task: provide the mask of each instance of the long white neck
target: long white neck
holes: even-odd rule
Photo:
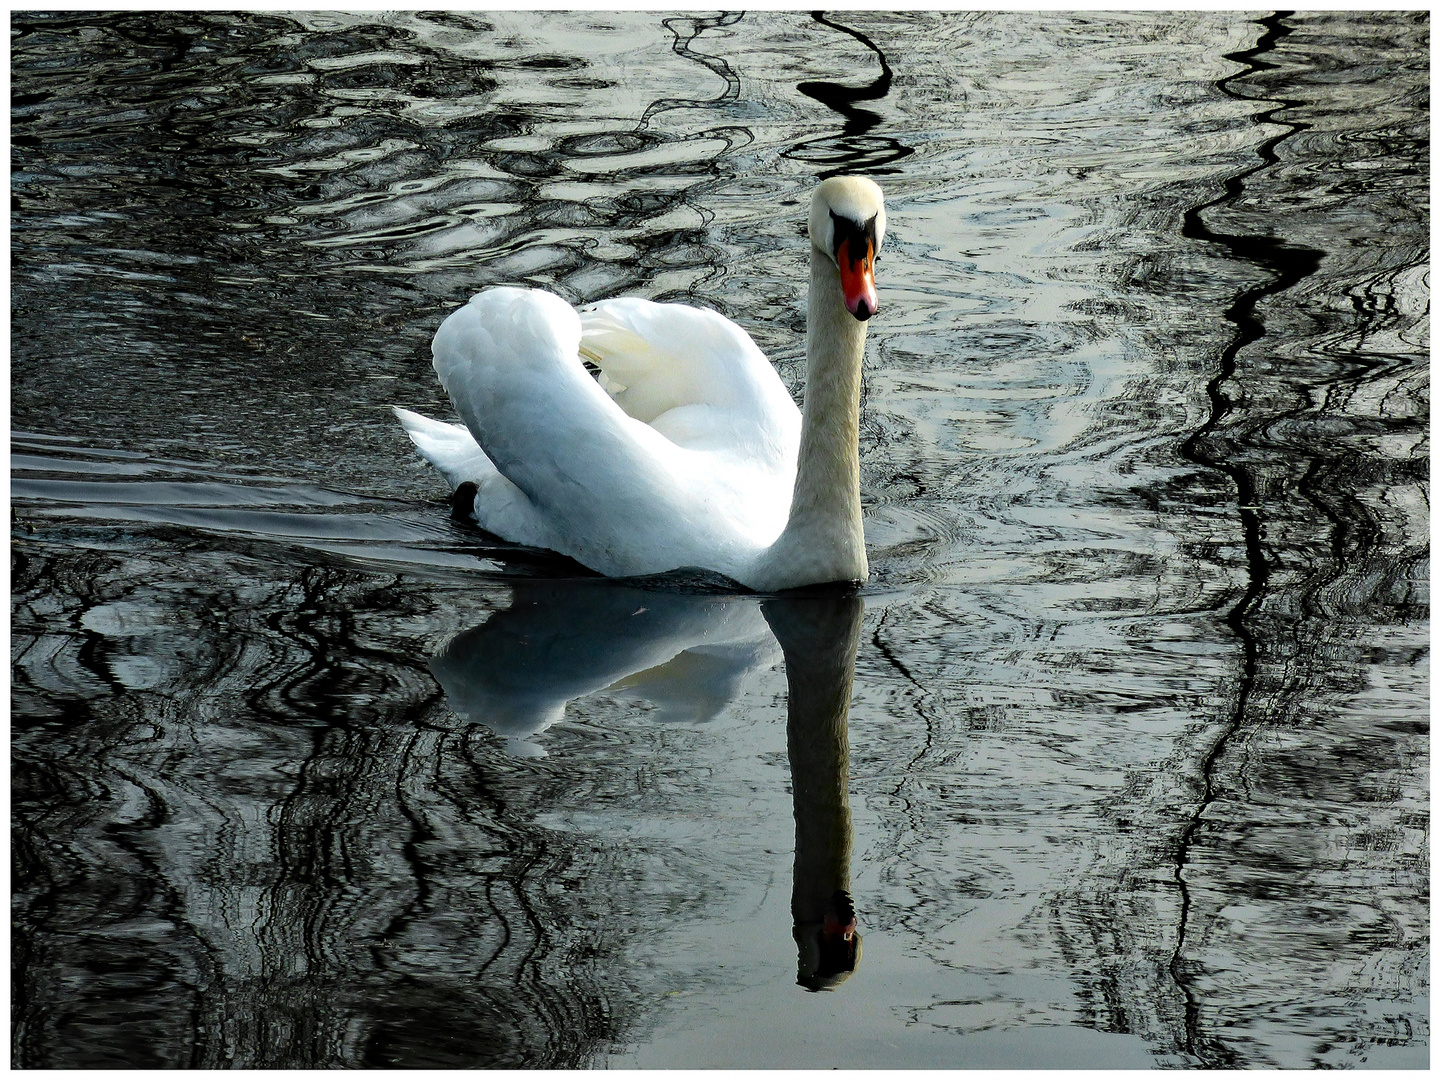
[[[860,499],[858,438],[862,364],[867,325],[846,311],[837,265],[812,247],[807,339],[807,376],[796,480],[788,525],[759,563],[750,586],[767,591],[839,581],[865,581],[868,577]]]

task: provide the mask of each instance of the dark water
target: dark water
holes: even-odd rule
[[[12,689],[14,1062],[27,1066],[1424,1066],[1428,1061],[1428,14],[625,14],[594,12],[460,15],[56,14],[12,16]],[[446,414],[427,344],[444,313],[490,282],[543,284],[578,302],[624,292],[714,305],[744,325],[800,391],[808,193],[818,175],[865,170],[885,186],[891,221],[867,359],[861,459],[873,582],[856,597],[769,600],[684,587],[621,587],[493,543],[448,519],[441,482],[414,455],[386,405]]]

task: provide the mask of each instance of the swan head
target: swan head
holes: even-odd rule
[[[837,176],[824,181],[815,189],[809,219],[809,231],[813,247],[835,262],[840,272],[846,309],[860,321],[868,320],[879,309],[874,280],[874,263],[884,239],[886,220],[882,191],[872,180],[856,176]]]
[[[856,930],[856,918],[851,898],[844,890],[836,890],[824,913],[823,923],[796,923],[793,934],[799,949],[797,983],[812,992],[834,990],[854,973],[861,959],[862,937]]]

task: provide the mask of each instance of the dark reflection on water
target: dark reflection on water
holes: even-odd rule
[[[563,717],[568,702],[603,689],[622,690],[658,707],[657,719],[699,722],[712,720],[735,699],[745,674],[770,659],[774,648],[756,600],[734,595],[694,595],[630,588],[606,582],[541,581],[514,585],[511,605],[479,626],[454,637],[429,664],[455,712],[510,740],[509,750],[527,757],[544,753],[529,740]]]
[[[914,152],[914,148],[904,145],[894,138],[867,134],[881,122],[881,117],[870,110],[857,106],[857,102],[883,99],[889,93],[893,74],[882,50],[865,33],[829,20],[820,12],[814,12],[814,21],[849,35],[873,52],[880,66],[880,76],[864,86],[854,87],[841,83],[808,80],[797,84],[796,90],[838,112],[845,120],[842,135],[804,140],[784,152],[787,157],[821,166],[820,178],[852,172],[878,176],[894,174],[897,170],[889,166]]]
[[[799,953],[797,982],[811,991],[835,989],[853,973],[860,960],[862,940],[851,894],[852,823],[848,797],[848,716],[863,607],[859,597],[839,595],[766,600],[763,613],[784,651],[788,690],[787,746],[794,795],[796,831],[794,876],[791,909]]]
[[[1159,13],[321,13],[18,13],[12,20],[12,688],[14,1057],[23,1066],[1416,1066],[1428,1061],[1428,13]],[[800,218],[817,175],[857,167],[882,174],[891,219],[867,361],[861,477],[874,580],[861,596],[778,600],[726,594],[701,581],[610,584],[450,521],[442,489],[387,414],[393,402],[445,415],[427,344],[442,315],[484,284],[526,281],[580,301],[627,292],[715,305],[748,328],[798,395],[806,253]]]
[[[1265,883],[1248,897],[1256,923],[1304,911],[1290,933],[1305,947],[1295,967],[1314,971],[1368,939],[1429,949],[1380,904],[1356,903],[1319,890],[1283,902],[1274,885],[1282,880],[1313,881],[1335,874],[1346,859],[1301,836],[1287,814],[1261,833],[1247,804],[1290,792],[1319,806],[1366,804],[1372,777],[1339,764],[1428,729],[1427,719],[1386,706],[1330,721],[1319,739],[1295,741],[1295,732],[1322,729],[1321,716],[1349,712],[1387,680],[1339,644],[1363,636],[1403,665],[1425,665],[1429,643],[1401,629],[1428,600],[1428,527],[1407,513],[1396,521],[1395,505],[1428,490],[1427,431],[1413,353],[1403,344],[1410,322],[1396,307],[1396,276],[1427,262],[1427,215],[1406,208],[1385,185],[1315,179],[1362,163],[1328,161],[1327,140],[1315,138],[1332,123],[1316,105],[1320,87],[1360,81],[1367,61],[1273,15],[1253,48],[1231,55],[1246,68],[1217,85],[1236,100],[1259,100],[1271,135],[1256,148],[1257,163],[1228,180],[1223,194],[1186,214],[1184,234],[1220,248],[1261,272],[1224,313],[1236,329],[1207,388],[1211,415],[1181,446],[1181,452],[1233,481],[1245,552],[1245,590],[1224,614],[1242,649],[1233,709],[1199,761],[1201,795],[1182,834],[1176,865],[1183,907],[1171,970],[1185,994],[1186,1049],[1215,1066],[1244,1066],[1255,1021],[1236,1017],[1226,1038],[1215,1032],[1219,1014],[1206,992],[1219,966],[1233,969],[1222,982],[1257,988],[1270,979],[1221,961],[1207,936],[1235,901],[1219,897],[1209,879],[1215,864]],[[1378,132],[1353,134],[1381,151],[1364,155],[1364,167],[1394,176],[1416,175],[1403,148]],[[1341,245],[1363,245],[1377,232],[1386,234],[1391,259],[1344,265]],[[1409,811],[1364,829],[1386,847],[1417,822]],[[1358,417],[1344,401],[1366,382],[1383,397]],[[1327,312],[1341,296],[1351,318],[1345,326]],[[1398,457],[1380,448],[1389,435],[1409,445]],[[1371,193],[1374,199],[1346,199],[1346,187]],[[1280,1009],[1305,1008],[1281,996]],[[1297,201],[1297,187],[1320,196]],[[1376,338],[1400,335],[1380,348]]]

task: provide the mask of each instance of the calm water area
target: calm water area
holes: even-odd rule
[[[13,1062],[27,1067],[1425,1067],[1429,1060],[1428,13],[689,12],[12,13],[11,645]],[[746,328],[802,400],[809,191],[837,171],[872,175],[885,189],[890,220],[864,371],[861,478],[872,580],[858,592],[765,598],[682,578],[616,584],[451,520],[443,481],[413,452],[389,405],[449,417],[428,353],[440,319],[484,285],[528,282],[578,303],[626,293],[715,307]]]

